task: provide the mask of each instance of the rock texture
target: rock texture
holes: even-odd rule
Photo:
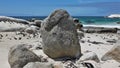
[[[108,60],[113,59],[119,62],[120,62],[120,41],[118,41],[114,47],[113,45],[113,48],[104,55],[104,56],[100,59],[104,61]]]
[[[52,62],[54,63],[49,62],[45,63],[37,62],[31,62],[25,65],[23,68],[101,68],[99,64],[94,61],[88,60],[90,61],[79,62],[81,63],[76,63],[72,61],[58,62]]]
[[[11,68],[23,68],[23,66],[24,66],[29,62],[41,61],[41,59],[35,54],[31,51],[28,49],[31,48],[31,45],[23,44],[19,44],[21,45],[17,45],[12,47],[11,48],[9,52],[8,59],[9,65],[10,63]]]
[[[58,10],[56,10],[44,20],[41,26],[41,33],[43,42],[44,46],[43,44],[43,49],[44,53],[48,55],[50,58],[54,58],[54,59],[66,57],[67,58],[77,58],[81,56],[81,50],[79,42],[77,33],[75,25],[73,19],[68,13],[67,11],[60,9]]]
[[[55,62],[53,63],[49,62],[45,63],[37,62],[31,62],[29,63],[22,68],[66,68],[64,67],[63,67],[63,63],[59,62]]]
[[[31,62],[29,63],[22,68],[54,68],[52,65],[52,63],[47,63],[35,62]]]

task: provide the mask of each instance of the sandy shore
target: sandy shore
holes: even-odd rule
[[[100,34],[96,33],[85,33],[85,38],[84,38],[80,41],[83,41],[81,43],[81,46],[82,52],[85,52],[86,50],[94,52],[97,54],[99,59],[101,59],[102,56],[112,48],[115,44],[116,43],[111,43],[106,41],[113,39],[118,40],[119,36],[120,38],[119,34],[111,33],[104,33]],[[110,60],[106,61],[102,61],[100,62],[101,68],[120,68],[119,65],[120,67],[120,63],[117,62],[113,60]],[[84,40],[84,43],[82,43],[83,42]]]
[[[96,33],[85,33],[85,37],[84,38],[80,40],[81,48],[82,52],[89,51],[90,51],[94,52],[98,55],[99,59],[109,50],[115,45],[115,43],[107,42],[107,41],[112,39],[117,40],[118,40],[118,39],[120,36],[118,34],[112,33],[104,33],[100,34]],[[41,38],[39,37],[34,37],[36,38],[31,37],[31,38],[28,36],[23,37],[22,35],[17,35],[16,32],[0,32],[0,35],[4,36],[0,39],[0,64],[1,68],[10,68],[8,62],[8,54],[10,47],[16,45],[16,44],[27,43],[31,43],[31,44],[36,42],[40,42],[41,40]],[[117,62],[113,60],[108,60],[110,61],[101,61],[100,64],[102,68],[120,68],[120,63]]]
[[[16,32],[0,32],[1,35],[3,36],[1,40],[0,38],[0,62],[1,66],[0,64],[1,68],[10,68],[8,62],[8,54],[10,47],[18,44],[28,43],[31,44],[34,42],[35,44],[35,42],[39,42],[39,40],[41,40],[39,37],[31,38],[28,36],[23,37],[22,35],[16,35]],[[18,39],[21,38],[21,40]]]

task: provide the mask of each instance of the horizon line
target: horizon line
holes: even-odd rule
[[[26,17],[39,17],[40,15],[25,15]],[[71,15],[72,17],[86,17],[86,15],[84,16]],[[16,16],[22,17],[22,15],[13,15],[14,18]],[[46,17],[50,15],[47,15],[47,16],[45,15],[45,16],[41,15],[41,17]],[[104,16],[103,15],[100,15],[98,17]],[[12,16],[12,15],[8,15],[8,16]],[[93,18],[95,15],[93,15]],[[89,15],[87,17],[89,17]],[[104,17],[106,17],[105,15]],[[0,15],[1,16],[1,15]],[[3,16],[3,15],[2,16]],[[7,16],[7,15],[6,15]],[[24,15],[23,16],[24,16]],[[97,16],[97,15],[96,16]]]

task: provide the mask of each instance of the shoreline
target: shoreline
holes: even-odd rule
[[[114,25],[90,25],[92,24],[84,25],[83,23],[84,28],[115,28],[120,29],[120,25],[119,24],[117,25],[118,24]]]
[[[114,26],[110,25],[90,25],[92,24],[88,25],[84,25],[83,23],[83,28],[84,32],[90,33],[94,32],[92,33],[98,33],[102,32],[100,33],[105,32],[103,33],[108,32],[109,32],[112,33],[110,32],[115,33],[120,33],[120,26],[118,25],[112,25]],[[20,29],[24,29],[28,27],[28,25],[18,23],[12,22],[2,22],[4,21],[0,22],[0,32],[9,32],[7,31],[11,32],[12,30],[12,32],[22,30]],[[12,23],[14,24],[11,24]]]

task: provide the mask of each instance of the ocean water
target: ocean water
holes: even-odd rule
[[[116,27],[120,28],[120,24],[118,24],[116,23],[119,22],[120,23],[120,18],[109,18],[101,16],[73,16],[74,18],[78,18],[83,25],[86,26],[96,26],[103,27],[101,26],[108,27]],[[11,17],[23,19],[31,21],[33,18],[36,19],[43,19],[47,17],[45,16],[13,16]]]

